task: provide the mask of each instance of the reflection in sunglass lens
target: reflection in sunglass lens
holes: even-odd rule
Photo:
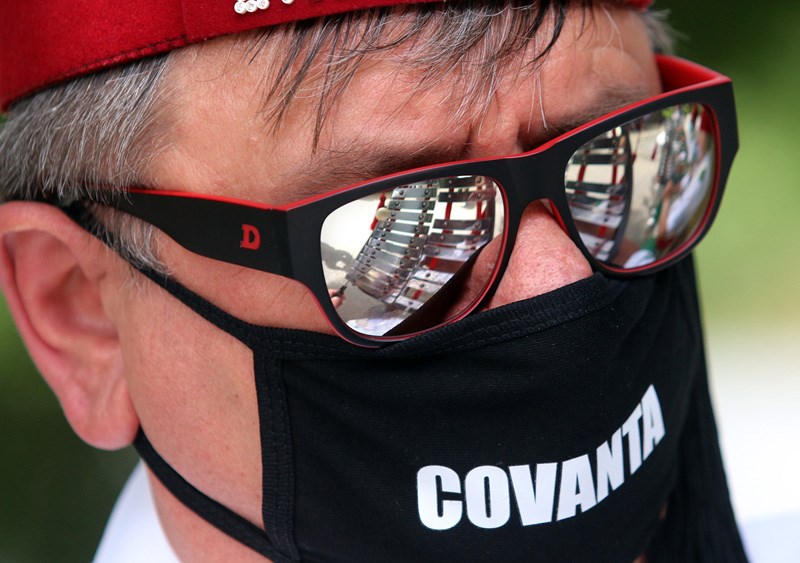
[[[489,282],[500,252],[500,241],[488,247],[491,241],[501,236],[504,226],[503,198],[495,181],[485,176],[471,176],[437,178],[416,183],[397,186],[384,192],[367,196],[342,206],[328,216],[323,225],[321,239],[323,269],[330,295],[339,316],[356,332],[372,336],[400,336],[432,328],[456,317],[479,297]]]
[[[707,212],[714,186],[716,153],[711,115],[700,104],[684,104],[656,111],[602,134],[580,148],[571,158],[565,174],[565,187],[570,210],[583,242],[591,254],[599,260],[617,268],[630,269],[645,266],[671,256],[689,242],[700,227]]]

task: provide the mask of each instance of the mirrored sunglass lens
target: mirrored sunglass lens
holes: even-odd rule
[[[615,267],[626,269],[638,268],[669,257],[682,248],[702,226],[711,201],[715,178],[716,153],[714,129],[710,111],[698,104],[684,104],[656,111],[600,135],[576,151],[570,160],[565,176],[567,199],[576,226],[589,252],[599,260]]]
[[[323,270],[330,296],[338,314],[349,327],[361,334],[373,336],[402,336],[435,327],[458,316],[481,296],[491,279],[500,253],[504,219],[503,199],[497,183],[489,177],[472,175],[439,178],[403,185],[350,202],[329,215],[323,225],[321,239]]]

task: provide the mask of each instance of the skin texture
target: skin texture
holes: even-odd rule
[[[277,132],[267,126],[262,110],[265,65],[257,58],[270,56],[268,47],[251,63],[235,51],[236,42],[226,37],[183,52],[171,72],[170,145],[153,160],[150,177],[158,188],[224,195],[275,204],[298,200],[298,184],[325,191],[371,177],[362,172],[375,149],[402,157],[403,167],[429,163],[432,154],[442,161],[513,154],[534,148],[566,126],[661,91],[644,24],[634,12],[622,9],[596,10],[591,18],[570,12],[564,33],[534,79],[530,71],[511,67],[500,78],[500,88],[485,114],[453,124],[441,108],[447,107],[458,80],[446,80],[422,92],[414,91],[415,77],[387,57],[364,64],[324,125],[318,150],[312,151],[314,100],[301,98],[292,105]],[[82,438],[97,447],[114,448],[129,445],[140,423],[158,452],[186,479],[208,495],[261,526],[261,468],[251,352],[147,281],[132,282],[127,265],[51,206],[19,202],[0,206],[0,283],[31,355],[58,397],[71,424]],[[160,255],[177,280],[237,317],[261,325],[332,332],[309,292],[296,282],[201,258],[160,237]],[[526,211],[508,268],[489,307],[495,307],[541,294],[592,274],[587,262],[543,206],[535,202]],[[258,555],[225,536],[193,514],[151,478],[159,514],[176,553],[183,561],[264,561]],[[329,184],[306,182],[302,176],[332,154],[341,167]]]

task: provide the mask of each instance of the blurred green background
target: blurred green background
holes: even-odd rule
[[[800,42],[796,41],[800,22],[800,3],[794,0],[736,3],[729,0],[662,0],[656,5],[671,12],[670,20],[680,34],[677,52],[726,73],[734,79],[739,111],[741,147],[717,223],[697,252],[706,322],[711,331],[739,327],[754,334],[761,327],[781,325],[796,334],[800,312],[800,257],[800,230],[796,214],[800,204],[800,112],[797,105],[800,92]],[[98,452],[82,444],[70,431],[54,398],[32,366],[4,309],[0,313],[0,562],[90,561],[114,500],[136,459],[132,452]]]

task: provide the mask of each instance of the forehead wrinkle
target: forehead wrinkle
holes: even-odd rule
[[[343,129],[347,136],[340,135],[338,115],[339,106],[334,107],[325,127],[320,143],[312,147],[308,158],[302,165],[294,167],[295,173],[307,176],[312,172],[321,177],[356,177],[365,179],[411,168],[457,159],[467,139],[466,134],[459,134],[460,129],[467,130],[465,117],[458,118],[464,107],[475,109],[468,119],[473,120],[487,112],[488,102],[479,101],[464,93],[457,111],[450,111],[451,103],[457,95],[450,85],[457,78],[443,77],[420,92],[420,87],[431,78],[400,68],[390,68],[387,75],[379,75],[375,80],[380,84],[392,83],[375,109],[360,116],[363,120],[360,127],[353,128],[351,123]],[[404,136],[386,136],[380,131],[395,130],[400,127],[414,134],[415,142],[412,147],[403,141]],[[430,102],[424,97],[431,91],[437,107],[448,109],[435,115],[440,122],[436,127],[431,127]],[[415,106],[422,99],[423,111]],[[417,128],[418,123],[423,125],[421,130]]]

